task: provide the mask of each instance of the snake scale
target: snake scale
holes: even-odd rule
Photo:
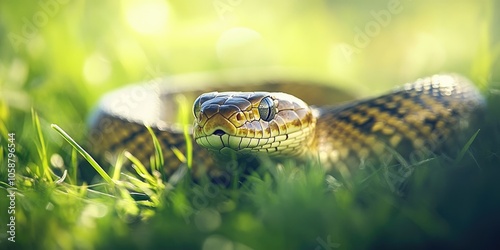
[[[219,175],[225,161],[231,158],[244,159],[261,155],[278,161],[282,159],[311,160],[316,161],[328,172],[338,172],[349,175],[357,170],[371,164],[398,162],[402,164],[410,164],[434,154],[459,150],[462,145],[458,143],[471,137],[475,131],[474,122],[484,105],[484,99],[469,80],[457,74],[441,74],[427,77],[405,84],[389,93],[370,98],[351,101],[332,87],[305,82],[281,81],[260,81],[237,85],[225,84],[215,87],[212,82],[203,87],[194,87],[188,84],[174,84],[169,80],[129,86],[110,93],[103,97],[91,121],[90,138],[93,152],[111,159],[124,150],[129,151],[147,166],[154,152],[153,141],[145,125],[150,126],[161,144],[164,160],[164,169],[167,174],[172,174],[185,160],[178,152],[186,154],[187,143],[193,144],[192,176]],[[193,101],[194,126],[184,127],[173,122],[178,117],[179,97]],[[301,100],[302,96],[317,106],[310,106]],[[297,97],[282,92],[293,92]],[[187,138],[184,131],[190,132]],[[227,92],[234,89],[239,92]]]

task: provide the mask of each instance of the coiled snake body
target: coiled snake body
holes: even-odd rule
[[[93,150],[99,153],[107,152],[109,157],[126,149],[147,165],[154,152],[153,141],[144,124],[151,126],[160,142],[165,160],[165,171],[170,174],[184,162],[177,152],[186,153],[186,139],[194,138],[193,149],[193,175],[198,176],[219,171],[226,156],[241,158],[262,155],[277,159],[317,160],[327,171],[349,173],[370,163],[390,162],[397,161],[406,163],[437,153],[459,149],[456,143],[461,137],[470,138],[475,114],[483,108],[483,99],[474,86],[464,77],[454,74],[426,77],[404,85],[390,93],[373,98],[348,102],[334,106],[309,106],[297,97],[280,92],[204,92],[188,86],[174,88],[171,84],[158,82],[128,87],[104,96],[92,121],[90,138]],[[286,83],[263,83],[240,86],[225,85],[215,88],[224,90],[234,88],[244,91],[262,90],[285,91],[300,87],[293,93],[308,96],[318,104],[335,103],[335,92],[328,86]],[[194,127],[186,130],[170,121],[176,116],[175,112],[179,109],[175,99],[179,94],[192,99],[200,94],[193,104]],[[184,131],[194,134],[186,137]],[[336,102],[345,101],[343,96]],[[207,87],[207,91],[214,90]]]

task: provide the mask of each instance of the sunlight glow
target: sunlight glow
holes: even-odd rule
[[[107,80],[110,76],[112,70],[109,61],[102,55],[98,53],[94,53],[88,57],[85,61],[83,69],[83,73],[85,80],[92,84],[98,84],[103,82]]]
[[[165,1],[159,0],[146,0],[142,1],[138,0],[129,0],[124,3],[124,11],[128,24],[137,32],[143,34],[158,34],[164,32],[166,27],[168,16],[169,8]]]
[[[261,34],[254,30],[242,27],[236,27],[224,31],[219,38],[216,44],[216,52],[219,59],[225,63],[234,64],[257,64],[265,62],[269,56],[269,52],[265,45]]]

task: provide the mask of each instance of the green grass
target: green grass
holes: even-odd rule
[[[0,6],[0,119],[0,249],[149,249],[153,248],[214,249],[343,249],[423,247],[481,248],[495,243],[500,225],[500,115],[499,34],[493,24],[498,23],[499,13],[492,11],[497,4],[489,1],[468,2],[446,7],[427,1],[422,3],[404,2],[403,13],[392,16],[392,22],[348,63],[332,52],[337,42],[353,43],[354,27],[361,27],[372,19],[370,10],[380,11],[388,1],[325,4],[321,2],[306,4],[285,2],[265,3],[242,1],[239,6],[231,6],[230,14],[238,18],[220,21],[209,2],[169,3],[171,13],[169,26],[162,35],[142,35],[132,32],[116,3],[71,2],[60,6],[58,12],[38,31],[38,35],[18,50],[13,49],[7,34],[22,32],[23,18],[30,18],[43,8],[28,1],[4,1]],[[131,154],[123,152],[114,164],[98,165],[86,151],[86,120],[100,95],[123,83],[152,79],[157,76],[238,67],[255,67],[277,65],[289,67],[330,80],[345,88],[360,91],[361,95],[389,89],[391,84],[442,71],[456,71],[472,78],[487,96],[488,110],[485,121],[456,158],[435,157],[418,165],[399,193],[392,191],[382,171],[366,177],[347,180],[326,176],[322,169],[312,163],[301,165],[292,161],[278,165],[268,162],[247,176],[245,182],[223,187],[205,180],[195,183],[189,176],[193,154],[190,149],[175,154],[186,163],[172,176],[166,176],[161,172],[162,158],[160,149],[152,160],[153,171],[149,171]],[[241,62],[219,57],[214,52],[219,34],[232,25],[248,27],[259,31],[272,53],[260,61],[252,57]],[[8,190],[8,133],[16,133],[16,243],[7,242]],[[83,72],[94,64],[113,69],[107,79],[99,82]],[[82,183],[79,173],[84,167],[101,177],[94,184]],[[182,104],[178,120],[185,121],[190,114],[189,104]],[[135,168],[127,168],[127,162],[135,162]],[[282,10],[269,12],[262,9]]]
[[[56,125],[51,125],[83,158],[90,162],[103,180],[90,186],[81,183],[72,172],[81,166],[68,166],[64,171],[66,178],[57,175],[49,163],[49,155],[40,153],[38,163],[33,162],[17,175],[16,222],[16,248],[68,249],[75,248],[138,248],[147,249],[155,247],[189,248],[230,246],[247,249],[288,249],[292,248],[311,249],[324,246],[347,248],[418,246],[470,247],[492,243],[494,234],[499,222],[495,214],[500,205],[500,195],[496,194],[498,186],[500,152],[498,146],[500,141],[499,118],[488,124],[468,142],[455,162],[440,158],[432,159],[418,166],[408,181],[402,196],[392,192],[381,171],[363,180],[347,184],[326,176],[317,165],[296,166],[293,160],[282,165],[265,164],[240,185],[226,188],[207,181],[195,184],[185,175],[175,182],[162,182],[167,178],[155,170],[151,175],[140,162],[126,151],[107,174],[68,134]],[[38,116],[33,112],[33,131],[38,131],[35,139],[37,152],[51,151],[43,146],[46,140]],[[137,167],[129,174],[119,173],[125,157]],[[500,96],[491,95],[489,99],[491,108],[500,102]],[[499,111],[495,109],[489,118]]]

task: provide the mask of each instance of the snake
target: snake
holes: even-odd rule
[[[480,92],[470,80],[458,73],[430,75],[402,85],[382,95],[360,99],[352,97],[329,84],[318,84],[309,80],[285,79],[259,79],[252,81],[232,79],[222,84],[219,80],[209,81],[203,78],[178,80],[170,78],[127,86],[109,93],[102,97],[91,120],[89,140],[93,151],[113,163],[121,152],[127,151],[148,166],[155,155],[155,138],[159,143],[164,158],[163,171],[170,176],[190,159],[191,174],[196,178],[221,175],[230,159],[237,159],[237,164],[232,166],[232,170],[240,168],[239,164],[262,157],[278,162],[289,160],[300,162],[314,161],[328,173],[340,173],[347,177],[368,166],[397,163],[408,166],[433,155],[459,151],[462,147],[464,140],[470,139],[477,127],[477,120],[485,105],[485,101]],[[182,124],[177,123],[181,116],[192,109],[192,121]]]

